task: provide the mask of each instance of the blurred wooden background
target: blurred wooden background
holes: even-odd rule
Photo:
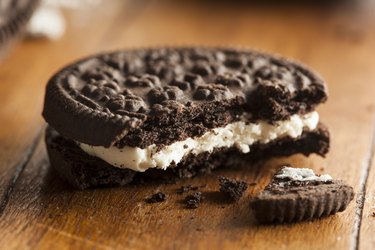
[[[43,40],[28,40],[18,45],[0,66],[0,249],[10,249],[194,249],[375,249],[375,215],[375,167],[373,162],[375,121],[375,0],[332,1],[273,1],[267,4],[263,1],[125,1],[105,0],[101,6],[89,6],[79,10],[65,10],[69,28],[63,38],[54,42]],[[236,45],[252,47],[276,53],[302,61],[319,71],[328,82],[330,93],[329,102],[319,108],[322,120],[329,126],[332,136],[332,148],[327,158],[294,156],[290,158],[274,159],[261,166],[255,166],[244,172],[224,171],[175,184],[76,191],[69,188],[50,172],[42,135],[44,123],[40,115],[43,102],[44,88],[49,77],[58,69],[72,60],[98,51],[170,44],[171,45]],[[317,221],[297,224],[262,227],[255,225],[248,206],[249,197],[263,188],[276,168],[283,163],[311,167],[319,173],[326,172],[353,185],[357,193],[355,200],[344,213]],[[258,183],[249,189],[246,197],[236,204],[221,204],[215,199],[218,188],[216,178],[220,173]],[[204,182],[209,185],[202,191],[207,198],[197,210],[186,210],[181,203],[183,196],[176,194],[176,188],[184,184],[199,184]],[[168,193],[167,202],[151,205],[143,203],[146,197],[158,190]]]

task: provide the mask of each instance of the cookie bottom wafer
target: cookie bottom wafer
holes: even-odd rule
[[[48,153],[52,167],[56,169],[60,176],[76,187],[82,189],[98,186],[125,185],[130,183],[138,178],[145,178],[169,180],[175,178],[190,178],[202,173],[207,173],[214,169],[222,167],[235,167],[239,165],[248,165],[250,161],[254,161],[262,159],[267,159],[273,156],[287,156],[298,153],[308,155],[313,153],[323,155],[327,153],[329,145],[329,133],[321,123],[315,131],[304,132],[298,139],[285,138],[266,144],[254,144],[251,148],[250,153],[246,154],[240,153],[236,148],[217,150],[211,153],[204,153],[197,156],[193,155],[188,156],[176,166],[166,170],[156,169],[150,169],[144,172],[136,172],[129,169],[114,167],[100,159],[89,155],[80,149],[74,141],[68,140],[59,135],[56,131],[49,127],[47,128],[45,137]]]

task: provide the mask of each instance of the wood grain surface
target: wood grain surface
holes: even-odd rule
[[[372,235],[375,229],[375,165],[374,161],[375,93],[375,1],[335,1],[317,4],[295,1],[264,3],[264,1],[236,2],[196,1],[108,1],[101,5],[80,10],[67,10],[68,28],[63,38],[57,41],[29,40],[20,44],[0,66],[0,236],[0,248],[7,249],[277,249],[375,249],[375,241]],[[40,116],[46,81],[57,69],[73,60],[97,51],[136,47],[166,45],[187,45],[191,44],[232,45],[252,47],[276,53],[302,61],[317,70],[328,82],[330,93],[329,101],[318,109],[322,120],[330,128],[332,140],[331,150],[327,158],[295,156],[275,159],[240,170],[221,170],[209,175],[173,184],[159,184],[79,191],[71,189],[50,171],[42,134],[44,123]],[[276,168],[285,163],[301,167],[311,167],[319,173],[327,172],[336,178],[343,179],[354,187],[357,195],[346,211],[321,220],[290,225],[268,226],[256,226],[249,207],[249,199],[266,185]],[[242,200],[234,204],[221,201],[217,179],[219,175],[241,178],[253,183]],[[185,196],[176,193],[176,189],[185,184],[196,185],[206,198],[197,210],[186,209],[182,202]],[[164,191],[168,197],[164,203],[146,204],[143,200],[157,191]]]

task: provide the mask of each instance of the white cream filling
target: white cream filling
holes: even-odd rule
[[[326,174],[318,176],[316,175],[312,169],[304,168],[298,168],[284,167],[275,177],[275,178],[282,179],[288,179],[296,181],[315,181],[326,182],[330,180],[332,180],[332,178],[330,175]]]
[[[313,130],[317,127],[319,120],[319,116],[317,112],[312,112],[302,116],[296,115],[291,116],[289,120],[281,121],[274,124],[270,124],[264,121],[260,121],[255,123],[251,123],[244,121],[238,121],[221,128],[216,128],[206,133],[199,137],[189,138],[185,140],[176,142],[157,151],[156,145],[151,145],[143,149],[136,147],[128,147],[118,148],[113,146],[108,148],[100,146],[93,146],[77,142],[82,150],[91,155],[99,158],[116,167],[131,169],[135,171],[142,172],[150,168],[166,169],[173,163],[177,164],[186,156],[190,154],[197,155],[206,152],[211,152],[217,148],[229,148],[234,146],[244,153],[250,152],[250,146],[255,143],[267,143],[276,139],[288,136],[292,138],[296,138],[300,136],[305,128],[309,131]]]
[[[58,40],[64,35],[66,27],[66,23],[63,15],[61,11],[57,8],[50,7],[45,5],[41,5],[35,12],[31,18],[27,26],[27,30],[28,36],[35,38],[47,38],[51,40]]]

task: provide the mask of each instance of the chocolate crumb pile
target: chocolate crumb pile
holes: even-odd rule
[[[156,193],[152,195],[148,198],[146,200],[147,203],[154,203],[161,202],[165,201],[167,197],[166,194],[162,193],[163,192],[159,192],[157,193]]]
[[[245,181],[237,180],[230,179],[226,177],[221,176],[217,179],[219,179],[220,191],[221,192],[228,196],[232,201],[237,201],[241,198],[248,187],[248,185]]]
[[[192,195],[190,195],[186,196],[185,201],[186,207],[190,209],[194,209],[198,208],[200,204],[203,199],[202,193],[200,192],[196,192]]]

